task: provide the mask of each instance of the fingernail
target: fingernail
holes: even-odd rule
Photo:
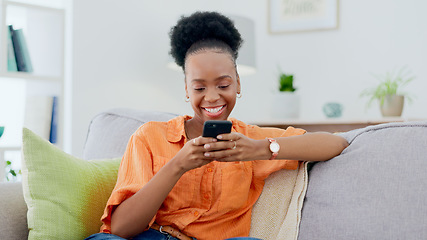
[[[204,153],[204,155],[205,157],[209,157],[211,155],[208,153]]]
[[[217,137],[218,139],[222,139],[223,138],[222,135],[218,135]]]
[[[204,147],[206,149],[210,148],[210,145],[209,144],[205,144]]]

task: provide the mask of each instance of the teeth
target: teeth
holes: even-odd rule
[[[211,113],[216,113],[220,111],[223,107],[224,106],[219,106],[221,107],[213,108],[204,108],[205,110]]]

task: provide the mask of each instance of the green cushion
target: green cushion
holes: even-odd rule
[[[120,162],[120,158],[86,161],[69,155],[27,129],[23,129],[23,165],[22,169],[24,198],[28,208],[27,218],[29,230],[29,239],[83,239],[94,233],[98,232],[101,225],[100,219],[108,199],[114,187]]]

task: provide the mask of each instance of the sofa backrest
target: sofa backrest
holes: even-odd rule
[[[166,121],[178,115],[175,114],[162,112],[149,111],[121,108],[117,108],[102,112],[95,116],[90,123],[84,148],[83,157],[85,159],[93,159],[108,158],[121,157],[125,150],[131,135],[143,124],[149,121]]]
[[[340,155],[328,161],[314,164],[309,173],[309,184],[303,208],[300,227],[299,240],[311,239],[427,239],[427,122],[404,122],[383,124],[355,130],[341,134],[350,144]]]

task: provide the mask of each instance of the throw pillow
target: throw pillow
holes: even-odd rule
[[[24,196],[28,209],[27,218],[29,230],[29,239],[83,239],[94,233],[98,232],[101,225],[100,219],[107,201],[115,184],[120,163],[120,158],[87,161],[71,156],[29,130],[24,128],[23,133],[23,186]]]

